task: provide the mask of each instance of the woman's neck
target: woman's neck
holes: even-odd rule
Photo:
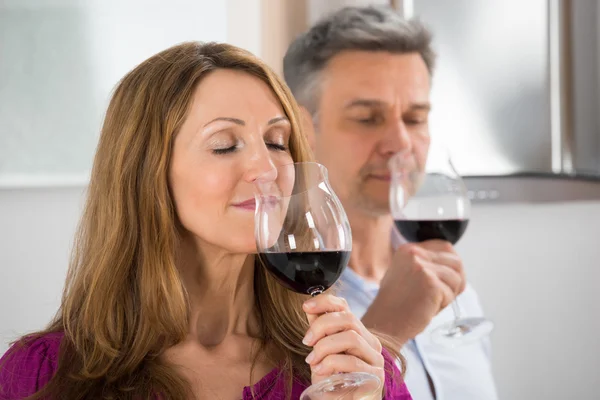
[[[214,347],[224,342],[227,337],[239,335],[253,337],[258,337],[260,331],[255,306],[254,283],[254,256],[245,254],[232,254],[205,244],[195,244],[182,245],[182,251],[179,266],[184,284],[189,296],[190,308],[189,330],[190,340],[194,340],[205,347]]]

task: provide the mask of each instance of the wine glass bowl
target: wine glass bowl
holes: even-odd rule
[[[348,262],[352,245],[350,226],[344,210],[328,184],[326,168],[316,163],[295,163],[280,167],[275,174],[260,178],[257,182],[255,224],[255,234],[259,258],[269,273],[285,287],[299,293],[313,295],[325,291],[337,281]]]

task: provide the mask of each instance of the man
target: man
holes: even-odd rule
[[[394,228],[389,205],[390,173],[386,164],[392,155],[401,151],[413,158],[414,164],[422,173],[430,142],[428,125],[430,87],[435,55],[431,50],[431,34],[417,21],[405,21],[391,9],[379,7],[358,8],[350,7],[326,17],[292,43],[284,59],[284,77],[316,131],[310,133],[318,160],[328,168],[332,187],[342,202],[350,220],[353,236],[353,249],[349,265],[341,279],[340,294],[347,299],[354,313],[361,317],[366,326],[394,337],[402,344],[402,351],[407,361],[406,382],[414,398],[420,400],[488,400],[497,398],[491,367],[489,339],[450,350],[431,342],[430,331],[453,317],[450,305],[457,295],[464,315],[481,316],[482,312],[476,293],[466,282],[462,262],[450,243],[437,240],[414,244],[405,243]]]

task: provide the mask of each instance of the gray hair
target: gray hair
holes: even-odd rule
[[[394,53],[405,53],[418,52],[423,59],[431,76],[434,68],[435,54],[431,47],[432,35],[426,27],[418,20],[405,20],[394,9],[384,6],[371,6],[367,7],[346,7],[320,20],[309,30],[295,39],[289,47],[284,57],[283,64],[284,78],[300,105],[305,106],[315,119],[319,95],[318,90],[320,74],[330,60],[340,52],[351,50],[382,51]]]

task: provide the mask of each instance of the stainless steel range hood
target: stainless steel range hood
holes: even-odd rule
[[[439,56],[433,80],[431,130],[433,138],[441,137],[451,150],[456,167],[465,178],[473,200],[479,202],[527,201],[538,202],[600,199],[600,91],[598,25],[600,8],[596,0],[489,0],[483,1],[461,0],[404,0],[401,6],[406,17],[419,17],[434,33],[434,46]]]

